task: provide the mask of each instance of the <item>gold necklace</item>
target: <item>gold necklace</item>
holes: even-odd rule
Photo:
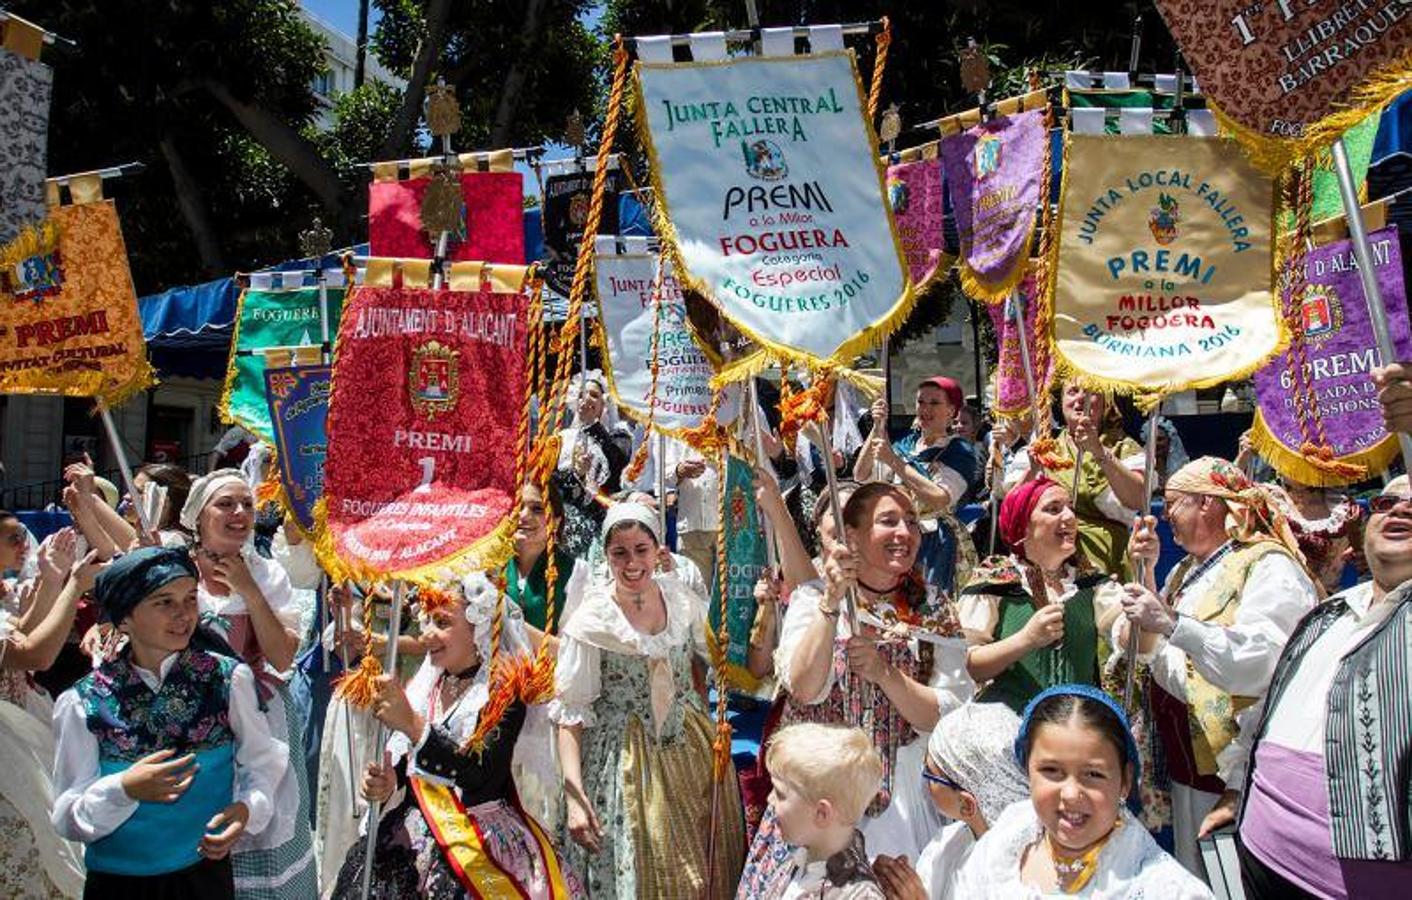
[[[1114,829],[1081,854],[1076,856],[1063,854],[1057,845],[1046,830],[1045,838],[1060,890],[1067,894],[1075,894],[1082,890],[1092,878],[1097,869],[1097,858],[1117,827],[1115,824]]]

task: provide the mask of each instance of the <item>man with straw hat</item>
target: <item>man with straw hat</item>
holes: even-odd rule
[[[1134,625],[1143,632],[1140,659],[1150,667],[1149,687],[1152,716],[1171,780],[1176,856],[1192,873],[1204,875],[1197,843],[1199,825],[1228,791],[1234,792],[1243,781],[1248,754],[1235,739],[1240,727],[1236,717],[1265,693],[1281,650],[1296,624],[1318,601],[1318,590],[1305,569],[1293,534],[1264,487],[1251,481],[1229,461],[1204,456],[1183,466],[1169,478],[1164,495],[1165,516],[1186,556],[1170,574],[1159,597],[1149,586],[1127,585],[1123,605],[1126,621],[1120,619],[1114,630],[1114,646],[1120,654],[1127,647],[1127,629]],[[1129,550],[1135,559],[1148,559],[1150,573],[1159,552],[1154,519],[1138,522]]]

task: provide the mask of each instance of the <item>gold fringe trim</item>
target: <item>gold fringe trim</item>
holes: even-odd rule
[[[763,682],[751,674],[747,668],[727,660],[724,664],[726,682],[733,689],[753,694],[758,690]],[[708,628],[706,634],[709,654],[712,659],[725,659],[725,652],[720,649],[719,640],[714,629]]]
[[[1035,227],[1031,225],[1025,240],[1023,252],[1010,272],[998,282],[985,281],[966,261],[964,252],[960,257],[955,266],[963,292],[968,296],[978,301],[991,305],[1003,303],[1019,286],[1028,272]]]
[[[886,169],[880,161],[881,151],[871,124],[864,118],[864,131],[869,136],[871,156],[878,184],[878,196],[892,239],[904,290],[883,318],[867,326],[835,348],[829,356],[822,357],[767,339],[730,316],[707,283],[693,274],[686,265],[680,247],[680,239],[672,222],[661,174],[662,168],[646,115],[641,112],[645,104],[638,63],[634,70],[633,101],[638,111],[635,120],[637,135],[649,161],[649,171],[656,201],[648,206],[655,234],[665,244],[679,284],[698,293],[718,311],[722,318],[757,345],[755,350],[721,368],[712,380],[713,387],[758,375],[780,361],[813,370],[831,367],[845,370],[855,357],[877,346],[905,323],[916,303],[920,293],[910,279],[910,268],[892,217],[887,209]],[[848,54],[861,116],[866,116],[866,100],[854,58]],[[769,57],[764,59],[785,62],[789,59]]]
[[[241,324],[246,297],[250,289],[247,287],[242,290],[238,298],[227,365],[225,381],[217,407],[218,414],[223,422],[230,423],[235,422],[230,406],[237,375],[238,350],[240,345]],[[240,427],[246,427],[243,422]]]
[[[42,223],[25,226],[14,239],[0,248],[0,267],[7,271],[15,268],[26,259],[44,253],[49,253],[57,249],[60,237],[60,229],[58,223],[52,219],[45,219]]]
[[[1234,120],[1208,98],[1207,105],[1212,110],[1221,129],[1234,136],[1254,164],[1269,173],[1277,174],[1301,158],[1315,153],[1330,144],[1369,115],[1382,110],[1405,92],[1412,89],[1412,52],[1375,71],[1351,93],[1349,101],[1327,116],[1310,124],[1302,137],[1295,139],[1271,137],[1249,128]]]
[[[1390,435],[1360,452],[1333,458],[1351,467],[1346,472],[1334,469],[1310,459],[1297,448],[1291,448],[1274,435],[1257,407],[1250,432],[1252,443],[1258,454],[1264,459],[1282,476],[1310,486],[1333,487],[1353,484],[1365,479],[1368,474],[1386,471],[1401,452],[1396,435]]]

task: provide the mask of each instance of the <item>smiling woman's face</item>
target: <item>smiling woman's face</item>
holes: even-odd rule
[[[647,589],[656,566],[658,545],[651,533],[639,523],[634,522],[611,530],[605,545],[605,551],[613,578],[618,585],[629,591],[640,593]]]
[[[216,553],[230,553],[238,551],[250,536],[255,522],[254,496],[249,487],[243,483],[232,482],[219,488],[201,511],[198,522],[198,529],[202,546]]]

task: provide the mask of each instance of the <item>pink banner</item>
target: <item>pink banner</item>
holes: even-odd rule
[[[900,242],[908,263],[909,273],[915,286],[920,288],[936,276],[943,267],[943,168],[939,158],[892,164],[887,168],[887,190]]]
[[[523,178],[519,172],[478,172],[461,174],[464,218],[460,235],[452,233],[448,246],[448,258],[454,261],[478,261],[522,265],[525,261],[523,214]],[[422,177],[396,181],[373,181],[369,190],[369,235],[371,256],[401,258],[433,258],[436,240],[421,228],[421,205],[432,178]]]
[[[1015,301],[1007,301],[1001,304],[987,305],[999,348],[997,365],[994,372],[995,390],[994,413],[1004,416],[1021,415],[1029,409],[1031,402],[1020,349],[1021,331],[1017,328],[1011,304]],[[1019,289],[1019,295],[1024,298],[1024,336],[1032,365],[1036,367],[1034,376],[1037,387],[1042,395],[1049,376],[1048,359],[1041,361],[1035,336],[1043,330],[1036,327],[1037,305],[1033,300],[1034,288],[1033,274],[1027,274]]]

